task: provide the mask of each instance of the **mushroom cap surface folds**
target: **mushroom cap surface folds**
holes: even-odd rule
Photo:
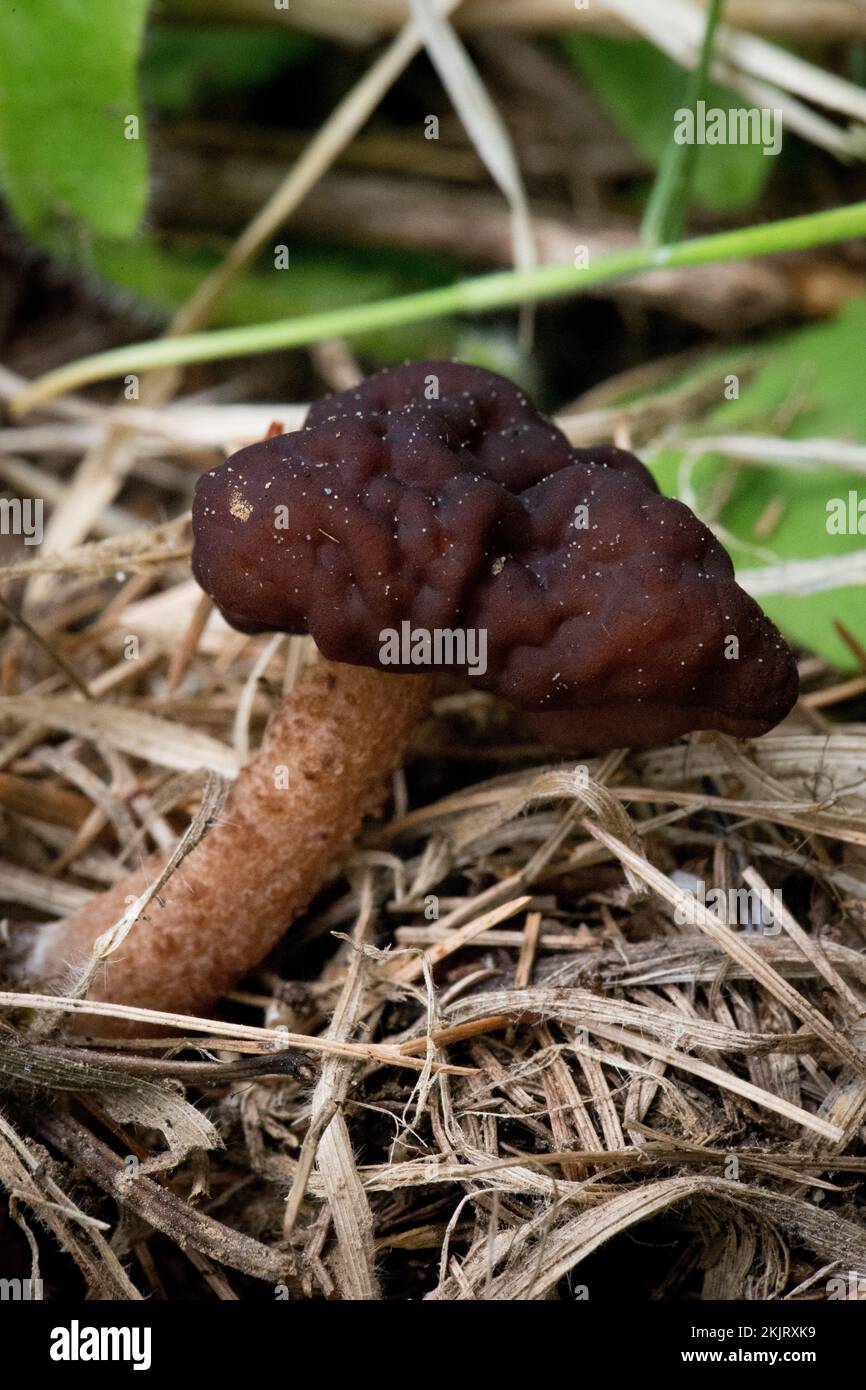
[[[330,660],[412,673],[432,665],[458,672],[532,715],[535,728],[552,743],[584,749],[664,741],[693,729],[712,728],[742,736],[761,735],[786,715],[796,699],[798,684],[794,657],[776,628],[735,581],[727,551],[683,503],[661,496],[651,475],[633,455],[609,446],[575,449],[514,383],[483,369],[452,362],[425,362],[386,371],[312,406],[304,429],[250,445],[198,480],[193,510],[193,573],[229,622],[242,630],[309,633]]]

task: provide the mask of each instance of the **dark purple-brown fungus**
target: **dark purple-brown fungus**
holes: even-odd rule
[[[312,406],[303,430],[252,444],[198,480],[193,510],[195,576],[231,624],[247,631],[309,632],[332,661],[416,673],[432,666],[458,671],[532,715],[535,729],[553,743],[582,750],[663,741],[702,727],[750,737],[767,731],[787,714],[797,697],[797,672],[792,654],[779,632],[734,580],[732,563],[721,545],[683,503],[661,496],[649,472],[634,456],[612,447],[574,448],[512,382],[480,368],[435,360],[386,371]]]

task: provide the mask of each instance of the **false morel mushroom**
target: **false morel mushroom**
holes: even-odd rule
[[[432,361],[387,371],[313,406],[303,430],[254,444],[199,480],[194,507],[194,573],[230,623],[249,631],[310,632],[324,655],[335,661],[408,672],[433,664],[458,671],[534,716],[537,729],[578,751],[661,741],[705,727],[747,737],[764,733],[787,713],[797,695],[797,671],[787,644],[752,599],[737,586],[726,550],[683,503],[661,496],[651,475],[633,455],[612,447],[574,448],[514,384],[490,372],[457,363]]]
[[[234,784],[220,819],[172,876],[90,989],[91,997],[186,1012],[204,1009],[261,959],[308,903],[382,797],[385,777],[402,762],[412,731],[427,706],[431,668],[450,670],[512,702],[547,742],[578,752],[663,741],[700,728],[756,737],[784,718],[797,697],[797,673],[792,654],[774,626],[734,580],[731,559],[709,530],[680,502],[663,497],[650,474],[632,454],[610,447],[574,448],[513,383],[485,370],[451,362],[428,362],[387,371],[311,407],[304,429],[252,444],[198,480],[193,510],[194,575],[230,624],[246,632],[310,633],[325,659],[277,709],[258,753]],[[87,959],[96,938],[114,924],[165,862],[158,855],[69,920],[45,928],[25,958],[29,975],[51,975]]]

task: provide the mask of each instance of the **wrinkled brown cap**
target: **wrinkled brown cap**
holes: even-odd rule
[[[650,474],[634,456],[610,447],[576,449],[512,382],[487,371],[453,362],[426,362],[387,371],[311,407],[305,429],[248,446],[198,481],[193,509],[194,574],[231,624],[247,631],[309,632],[327,658],[394,671],[455,670],[533,715],[534,726],[553,743],[584,749],[664,741],[693,729],[712,728],[744,737],[762,734],[784,717],[797,697],[794,657],[776,628],[734,580],[731,559],[713,535],[682,503],[661,496]]]

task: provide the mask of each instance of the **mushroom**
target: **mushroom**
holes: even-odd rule
[[[233,785],[220,819],[172,876],[92,986],[91,997],[186,1012],[202,1011],[260,961],[320,888],[333,861],[348,849],[366,815],[381,803],[386,775],[401,764],[413,729],[427,707],[432,668],[451,670],[510,701],[554,746],[580,752],[663,741],[706,727],[749,738],[765,732],[785,716],[797,698],[797,665],[779,632],[734,581],[732,561],[710,531],[680,502],[661,496],[651,475],[632,454],[610,447],[575,449],[512,382],[487,371],[453,362],[428,362],[386,371],[312,406],[304,429],[250,445],[198,480],[193,510],[195,576],[231,625],[248,632],[310,633],[325,658],[276,711],[258,752]],[[41,930],[24,959],[30,976],[54,976],[88,957],[95,941],[158,873],[166,857],[158,855],[74,916]]]

